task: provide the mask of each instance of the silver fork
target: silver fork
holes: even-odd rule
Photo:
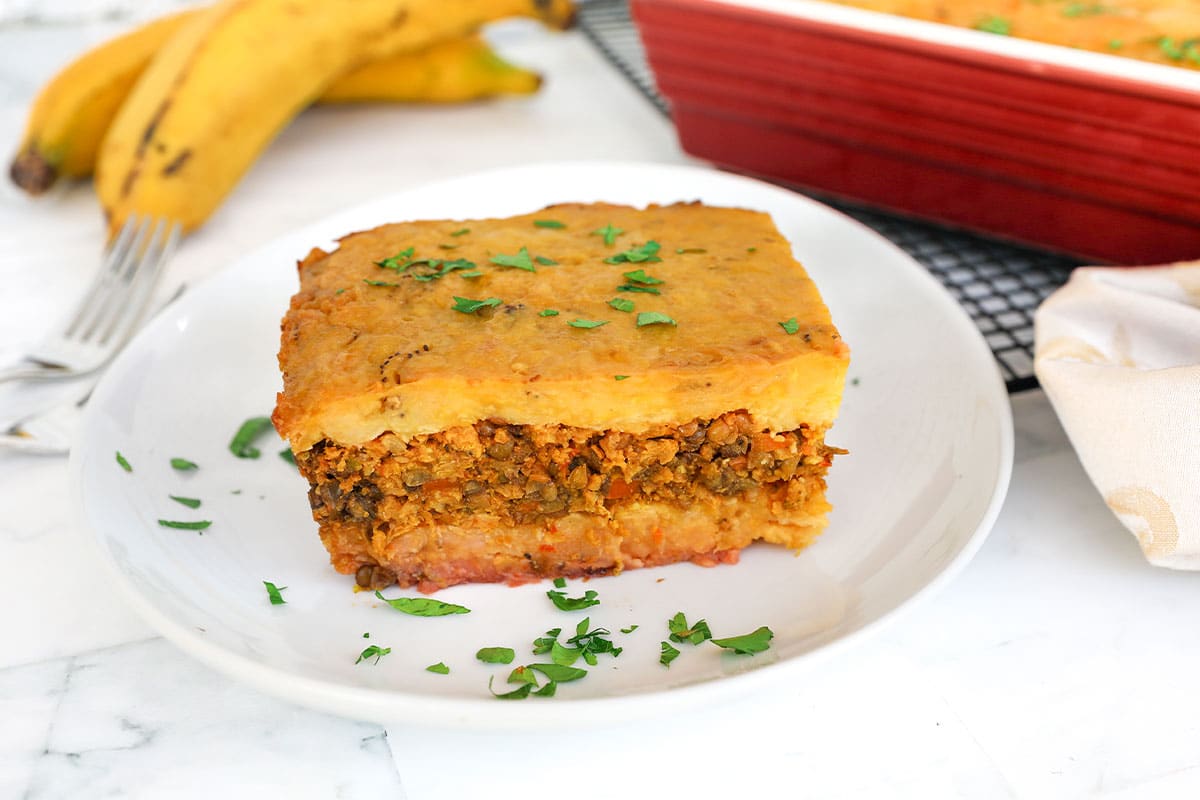
[[[19,417],[5,428],[0,427],[0,453],[6,450],[45,455],[61,455],[69,452],[82,417],[83,407],[90,398],[93,390],[105,373],[102,369],[94,371],[74,380],[57,382],[63,389],[55,395],[55,401],[32,413]],[[187,288],[186,284],[182,284],[155,311],[160,312],[183,295]]]
[[[63,327],[42,341],[16,366],[0,371],[0,383],[20,379],[48,379],[73,378],[93,372],[108,362],[129,338],[142,315],[165,264],[177,245],[181,234],[180,223],[148,216],[129,218],[106,250],[100,271]]]

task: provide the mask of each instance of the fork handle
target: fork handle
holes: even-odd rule
[[[64,369],[32,364],[21,364],[0,371],[0,384],[15,380],[52,380],[66,378],[77,378],[84,373],[73,372]]]

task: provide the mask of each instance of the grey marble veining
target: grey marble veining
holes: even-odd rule
[[[348,800],[405,797],[381,727],[308,711],[229,682],[159,638],[0,671],[0,718],[21,723],[0,725],[0,796],[41,800],[102,797],[143,798],[230,798],[274,795],[291,798],[344,798]]]

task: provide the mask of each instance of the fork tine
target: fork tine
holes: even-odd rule
[[[131,283],[129,297],[112,320],[107,330],[100,333],[100,343],[105,344],[114,339],[118,343],[127,338],[142,317],[150,297],[166,264],[173,252],[181,234],[181,225],[164,219],[157,226],[136,264],[130,278]]]
[[[88,342],[97,336],[100,330],[106,327],[114,314],[120,313],[121,302],[127,294],[131,275],[157,226],[157,220],[148,216],[140,217],[129,246],[119,253],[112,253],[117,259],[112,268],[104,271],[106,279],[102,281],[90,299],[91,306],[85,315],[86,323],[75,336],[82,342]]]
[[[63,333],[67,336],[73,336],[91,315],[95,308],[94,296],[106,282],[111,282],[118,273],[138,228],[138,218],[132,214],[122,227],[117,236],[105,250],[102,266],[86,290],[81,296],[78,306],[73,310],[71,319]]]

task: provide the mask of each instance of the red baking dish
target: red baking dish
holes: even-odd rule
[[[669,101],[682,146],[691,154],[730,168],[895,210],[1070,253],[1091,261],[1133,264],[1200,258],[1200,72],[978,32],[810,0],[632,0],[631,7],[660,90]]]

